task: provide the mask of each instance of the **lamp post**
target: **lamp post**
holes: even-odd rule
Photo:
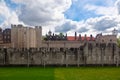
[[[27,63],[27,67],[29,67],[29,47],[28,49],[28,58]]]
[[[6,63],[6,47],[3,48],[4,52],[3,57],[4,58],[3,61],[4,66]]]
[[[29,44],[28,42],[27,53],[27,57],[28,55],[27,60],[27,67],[29,67],[29,63],[30,51]],[[29,41],[29,40],[28,39],[28,41]]]
[[[78,64],[77,64],[79,68],[79,61],[80,61],[79,58],[79,54],[80,50],[78,47],[77,52],[77,62]]]

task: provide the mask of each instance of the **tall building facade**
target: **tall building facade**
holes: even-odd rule
[[[11,25],[11,39],[12,47],[15,48],[31,48],[40,47],[41,45],[42,30],[42,28],[38,26],[34,27],[36,28],[26,27],[22,25]]]

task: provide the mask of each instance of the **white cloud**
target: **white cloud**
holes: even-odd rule
[[[115,5],[118,11],[119,16],[120,14],[120,0],[117,0],[115,3]]]
[[[0,4],[0,15],[4,15],[6,20],[0,25],[3,26],[10,26],[10,24],[15,24],[22,23],[19,21],[23,21],[25,24],[29,25],[33,25],[33,26],[37,25],[44,26],[43,29],[43,34],[45,34],[50,30],[60,32],[67,32],[69,36],[70,35],[74,34],[76,31],[83,34],[94,34],[101,32],[110,33],[110,29],[111,31],[115,26],[115,28],[120,29],[120,16],[118,15],[118,11],[120,14],[120,0],[117,1],[116,4],[111,6],[111,5],[107,7],[103,6],[99,6],[88,4],[83,8],[87,9],[89,11],[93,11],[97,14],[99,15],[103,15],[104,16],[94,18],[90,18],[84,21],[74,21],[65,18],[64,13],[67,9],[69,9],[72,3],[72,1],[79,1],[77,0],[43,0],[45,1],[37,0],[11,0],[14,2],[21,5],[21,10],[20,8],[19,13],[18,15],[17,11],[13,11],[9,9],[4,1],[1,1]],[[112,5],[112,2],[111,3]]]
[[[103,32],[110,28],[114,28],[118,27],[118,24],[120,24],[119,17],[120,19],[120,16],[101,16],[103,17],[92,18],[87,20],[85,24],[90,25],[91,25],[91,28],[95,29],[97,31],[102,31]]]
[[[6,12],[6,15],[9,15],[9,10],[6,5],[4,1],[1,0],[0,3],[0,15],[5,15]]]
[[[103,6],[99,6],[87,4],[84,8],[88,10],[88,11],[92,11],[96,13],[97,15],[101,15],[103,16],[92,18],[90,18],[84,21],[80,21],[76,22],[77,27],[73,30],[71,31],[76,31],[80,33],[87,34],[92,34],[90,33],[94,34],[94,37],[97,33],[101,33],[101,32],[105,34],[111,34],[113,29],[115,28],[118,29],[119,33],[120,31],[120,14],[119,16],[120,12],[120,0],[118,0],[114,5],[106,6],[107,7]],[[64,31],[64,27],[62,27],[63,29]],[[119,15],[118,13],[119,11]],[[69,25],[70,27],[70,24]]]
[[[76,29],[78,25],[79,24],[75,21],[70,20],[66,20],[63,24],[55,27],[55,31],[58,32],[66,32]]]
[[[53,25],[60,22],[64,20],[64,16],[63,12],[64,12],[69,8],[71,4],[71,0],[43,0],[45,1],[37,0],[11,0],[18,4],[20,4],[25,5],[21,7],[21,14],[19,15],[19,19],[25,23],[29,25],[40,25],[44,26],[49,25]]]
[[[0,24],[0,25],[2,28],[9,27],[10,27],[11,24],[18,24],[23,22],[19,22],[18,16],[15,11],[13,11],[9,9],[4,1],[5,0],[1,0],[0,3],[0,15],[4,17],[6,19],[3,21],[4,22]]]
[[[116,7],[114,6],[106,6],[108,7],[104,6],[99,6],[90,4],[86,4],[84,8],[85,9],[89,11],[92,11],[98,15],[104,15],[102,16],[106,15],[104,16],[108,15],[113,16],[113,15],[117,15],[118,13],[118,11]],[[113,12],[114,12],[114,13],[113,14]]]
[[[85,21],[77,21],[79,22],[76,21],[68,20],[64,22],[65,23],[61,25],[56,27],[56,31],[61,32],[65,32],[70,33],[68,35],[74,34],[74,32],[76,32],[89,35],[92,34],[95,36],[97,34],[102,32],[104,34],[112,34],[112,30],[115,28],[119,30],[120,28],[120,16],[118,15],[114,16],[105,16],[93,18],[90,18]]]

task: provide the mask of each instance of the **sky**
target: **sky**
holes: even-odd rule
[[[57,33],[61,32],[65,34],[66,33],[69,35],[74,35],[75,32],[79,33],[77,35],[81,34],[83,35],[87,34],[88,36],[92,34],[94,36],[99,33],[108,34],[108,35],[111,34],[113,29],[115,28],[119,31],[118,36],[120,36],[120,0],[0,0],[0,27],[5,28],[10,28],[11,26],[11,24],[22,24],[29,27],[38,26],[42,26],[42,32],[44,36],[49,30],[50,30],[55,33]]]

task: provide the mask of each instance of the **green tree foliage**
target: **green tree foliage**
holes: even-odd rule
[[[62,37],[63,35],[63,33],[59,33],[59,36]]]
[[[119,39],[118,37],[117,42],[118,47],[120,47],[120,37]]]

